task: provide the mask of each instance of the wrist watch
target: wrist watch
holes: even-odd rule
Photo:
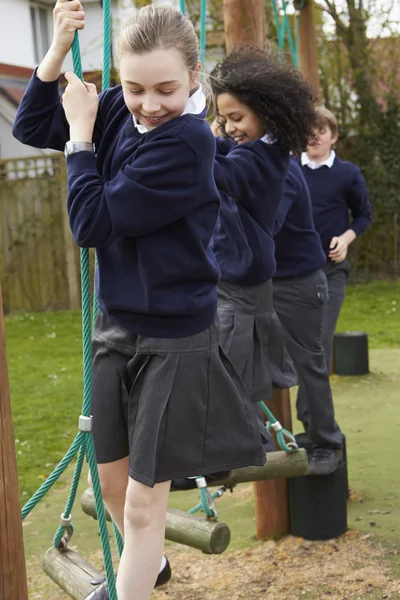
[[[95,146],[93,143],[73,141],[68,141],[65,145],[64,153],[66,157],[71,155],[82,151],[86,151],[95,152]]]

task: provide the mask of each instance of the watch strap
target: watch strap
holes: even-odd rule
[[[74,141],[68,141],[65,145],[64,153],[66,157],[79,152],[86,151],[95,152],[95,147],[93,143]]]

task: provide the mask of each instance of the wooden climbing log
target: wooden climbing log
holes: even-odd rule
[[[89,596],[96,588],[99,583],[104,580],[104,575],[93,567],[77,553],[69,549],[62,553],[52,546],[45,554],[43,560],[43,567],[48,576],[67,594],[74,600],[83,600]]]
[[[226,524],[207,520],[203,518],[176,510],[168,508],[166,522],[166,539],[201,550],[206,553],[213,554],[220,554],[224,552],[230,543],[230,532],[229,528]],[[94,518],[97,518],[93,492],[90,488],[82,494],[81,504],[83,511]],[[106,515],[108,521],[112,520],[106,508]]]
[[[226,478],[213,482],[213,485],[218,486],[224,485],[228,487],[235,484],[281,478],[285,478],[301,476],[305,475],[308,470],[308,465],[307,456],[305,450],[299,449],[298,451],[291,453],[280,451],[268,453],[267,463],[262,467],[249,467],[233,470]]]

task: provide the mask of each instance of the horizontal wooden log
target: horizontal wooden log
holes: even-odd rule
[[[282,451],[271,452],[267,454],[267,463],[262,467],[248,467],[234,470],[226,477],[219,480],[213,481],[213,486],[221,486],[223,485],[228,487],[236,484],[280,478],[288,478],[306,475],[308,470],[308,463],[306,451],[304,449],[300,449],[295,452],[289,453]]]
[[[89,596],[97,587],[91,583],[94,580],[100,581],[104,579],[104,575],[91,566],[88,562],[75,552],[69,549],[62,553],[52,546],[45,554],[43,560],[43,567],[48,576],[67,594],[74,600],[83,600]]]
[[[213,554],[220,554],[225,551],[230,542],[230,532],[229,528],[226,524],[212,521],[174,509],[168,509],[166,519],[166,539],[201,550],[206,553]],[[98,518],[97,517],[93,493],[92,489],[88,489],[82,494],[81,504],[83,511],[94,518]],[[106,508],[106,515],[108,521],[112,520]]]

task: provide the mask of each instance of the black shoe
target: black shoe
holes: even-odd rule
[[[197,489],[196,477],[189,478],[173,479],[171,483],[170,491],[186,491],[190,490]],[[206,481],[208,486],[214,485],[214,482],[225,478],[229,475],[230,471],[224,471],[222,472],[218,472],[211,474],[205,476]]]
[[[166,563],[162,571],[160,571],[156,581],[155,588],[162,586],[169,582],[170,578],[171,580],[172,573],[171,569],[170,564],[167,558],[166,559]]]
[[[341,456],[341,450],[338,448],[320,446],[314,449],[309,464],[308,475],[317,476],[322,476],[331,474],[337,469]]]
[[[85,600],[109,600],[109,595],[107,581],[105,580],[102,584],[97,587],[90,595],[85,598]],[[166,563],[163,569],[159,573],[156,581],[155,588],[165,585],[171,578],[172,574],[171,568],[168,559],[166,559]]]
[[[105,581],[86,597],[85,600],[109,600],[109,597],[107,581],[105,579]]]

